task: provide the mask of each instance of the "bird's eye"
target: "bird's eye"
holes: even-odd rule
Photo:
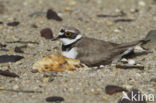
[[[62,28],[60,32],[65,32],[64,28],[63,30]]]
[[[66,37],[71,36],[71,33],[69,32],[65,32],[65,36],[68,36]]]

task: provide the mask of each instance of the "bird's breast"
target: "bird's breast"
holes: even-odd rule
[[[78,54],[77,49],[78,48],[74,47],[73,48],[67,51],[62,51],[62,55],[68,58],[76,59],[76,58]]]

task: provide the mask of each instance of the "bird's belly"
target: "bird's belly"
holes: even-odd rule
[[[70,58],[75,59],[77,56],[78,55],[77,48],[72,48],[71,50],[67,51],[62,51],[62,55],[68,58]]]

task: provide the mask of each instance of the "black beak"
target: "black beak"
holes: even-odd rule
[[[52,39],[52,41],[60,40],[58,39],[61,37],[58,36]]]

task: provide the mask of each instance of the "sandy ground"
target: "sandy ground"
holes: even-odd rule
[[[128,88],[137,88],[141,91],[146,94],[154,94],[156,97],[156,84],[150,81],[150,79],[156,77],[156,54],[155,50],[150,54],[138,56],[133,59],[145,66],[145,70],[139,70],[135,69],[129,70],[117,69],[113,69],[112,70],[110,66],[106,66],[102,69],[96,70],[91,68],[88,70],[83,70],[71,72],[58,73],[54,80],[50,82],[43,81],[44,73],[39,74],[35,74],[31,72],[33,63],[37,60],[43,57],[53,53],[60,53],[60,41],[54,42],[45,39],[40,36],[40,30],[47,27],[52,29],[55,37],[62,25],[74,26],[80,29],[81,33],[89,37],[110,41],[118,43],[126,42],[131,41],[138,40],[146,36],[149,31],[156,28],[156,3],[151,0],[76,0],[9,0],[0,0],[0,1],[5,7],[4,11],[0,13],[0,20],[5,24],[0,24],[0,43],[7,44],[6,49],[10,49],[8,52],[0,51],[0,55],[11,54],[16,54],[24,56],[25,58],[15,63],[0,64],[0,69],[4,70],[8,70],[17,74],[20,75],[20,78],[12,78],[0,76],[0,87],[11,89],[38,90],[43,91],[43,93],[16,93],[12,92],[0,91],[0,103],[46,103],[45,98],[49,96],[60,96],[65,99],[64,103],[116,103],[122,95],[121,92],[111,96],[106,94],[104,89],[106,85],[111,84],[122,86]],[[50,7],[57,12],[64,20],[60,22],[53,20],[47,20],[45,13]],[[120,11],[124,11],[127,15],[123,17],[96,17],[100,14],[105,14],[114,15],[119,14]],[[28,48],[24,49],[24,54],[15,53],[13,49],[17,46],[21,46],[26,44]],[[18,41],[16,40],[27,41],[32,41],[37,42],[40,44],[35,44],[5,43],[11,41]],[[19,21],[21,23],[16,27],[10,27],[6,25],[9,21],[10,22],[15,20]],[[122,22],[114,23],[113,21],[120,18],[129,19],[135,20],[131,22]],[[38,15],[31,17],[29,15],[35,12],[43,12]],[[36,24],[38,28],[32,28],[32,24]],[[138,8],[138,12],[133,11]]]

